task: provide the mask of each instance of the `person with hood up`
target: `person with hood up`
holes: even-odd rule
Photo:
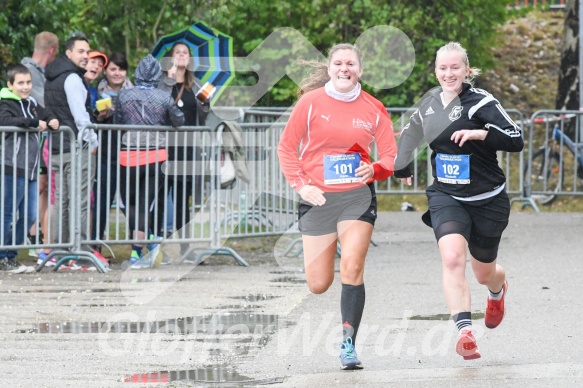
[[[159,224],[163,221],[164,179],[161,166],[167,159],[165,139],[167,134],[153,131],[127,130],[122,136],[119,158],[120,167],[120,194],[125,207],[125,214],[134,240],[152,239],[159,229]],[[149,126],[171,125],[177,127],[184,123],[184,114],[178,107],[171,95],[157,88],[162,76],[162,70],[158,61],[150,53],[140,61],[135,73],[135,88],[121,90],[115,103],[113,120],[114,124]],[[158,254],[159,244],[148,244],[148,255],[142,259],[142,245],[133,244],[129,267],[136,269],[150,267]]]

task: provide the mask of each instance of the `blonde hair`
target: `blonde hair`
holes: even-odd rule
[[[299,97],[308,92],[324,86],[330,79],[328,72],[328,68],[333,54],[340,50],[351,50],[356,53],[360,68],[363,69],[363,56],[361,50],[354,45],[347,43],[340,43],[332,46],[329,50],[326,62],[320,61],[309,61],[301,60],[299,64],[312,67],[313,69],[300,83],[297,93]]]
[[[465,81],[473,86],[474,79],[481,74],[481,69],[474,67],[470,67],[470,65],[466,49],[459,43],[452,41],[443,46],[438,50],[436,54],[436,59],[439,54],[447,52],[458,52],[462,54],[462,59],[465,65],[469,69],[469,73]]]
[[[59,47],[59,39],[53,32],[43,31],[35,36],[34,49],[41,52],[45,52],[54,47],[57,51]]]

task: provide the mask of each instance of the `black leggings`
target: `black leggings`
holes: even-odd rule
[[[128,222],[130,231],[138,230],[147,233],[150,231],[157,233],[164,221],[163,213],[164,209],[164,175],[161,171],[159,162],[142,166],[130,167],[121,166],[120,171],[120,192],[124,207],[124,213]]]
[[[202,156],[202,148],[189,146],[167,146],[168,153],[167,170],[169,186],[172,188],[172,196],[174,207],[174,212],[175,232],[178,232],[179,238],[186,238],[193,237],[188,232],[188,226],[185,231],[181,229],[190,222],[191,217],[190,204],[194,207],[202,205],[203,193],[203,172],[202,165],[204,164]]]
[[[180,238],[186,238],[190,237],[188,231],[188,226],[185,231],[181,229],[190,222],[191,217],[190,204],[190,200],[192,200],[192,206],[196,206],[201,204],[202,194],[202,178],[199,174],[190,179],[177,178],[177,179],[170,178],[169,181],[172,188],[172,197],[174,201],[174,218],[175,226]]]

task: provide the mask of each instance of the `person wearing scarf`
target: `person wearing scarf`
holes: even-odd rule
[[[341,369],[363,369],[355,349],[356,337],[364,309],[365,298],[364,275],[364,263],[377,215],[376,198],[373,181],[387,179],[394,171],[393,165],[397,150],[391,119],[382,103],[361,89],[359,79],[363,72],[362,52],[352,44],[336,44],[330,50],[327,63],[305,62],[315,70],[300,83],[300,98],[293,110],[279,142],[278,153],[281,169],[288,182],[301,198],[299,206],[299,227],[302,237],[306,278],[310,292],[317,294],[324,293],[334,281],[334,261],[338,241],[341,246],[340,273],[342,288],[340,301],[343,332],[343,341],[340,347]],[[373,163],[370,156],[373,142],[377,145],[379,159]]]

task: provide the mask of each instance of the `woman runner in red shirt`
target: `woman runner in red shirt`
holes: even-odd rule
[[[310,291],[317,294],[324,293],[334,281],[334,259],[338,240],[341,246],[340,272],[342,285],[341,300],[341,311],[343,327],[343,340],[340,357],[342,369],[363,369],[362,364],[358,358],[354,346],[365,303],[364,263],[377,214],[375,192],[372,180],[386,180],[394,171],[393,165],[397,150],[391,119],[382,103],[361,89],[359,79],[363,72],[362,54],[358,48],[349,44],[336,44],[330,50],[327,63],[307,63],[314,67],[314,72],[301,82],[299,93],[301,97],[294,108],[280,141],[278,151],[281,168],[288,182],[301,196],[299,208],[299,226],[302,237],[306,278]],[[370,154],[373,141],[378,146],[379,160],[372,164]]]

